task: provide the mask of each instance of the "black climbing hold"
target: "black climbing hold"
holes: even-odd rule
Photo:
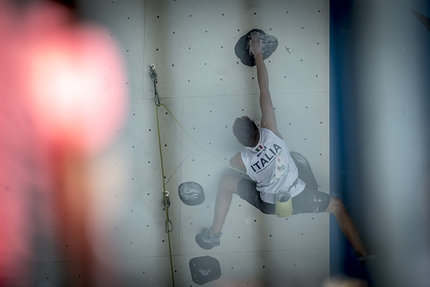
[[[260,38],[262,41],[263,49],[262,53],[263,59],[267,59],[277,48],[278,44],[278,40],[274,36],[266,34],[265,32],[259,29],[253,29],[239,39],[235,46],[235,52],[236,56],[240,59],[243,64],[251,67],[255,65],[255,59],[253,55],[249,49],[249,39],[251,39],[251,33],[258,33]]]
[[[198,257],[193,258],[189,261],[189,265],[193,282],[200,285],[219,279],[221,275],[221,270],[220,265],[218,260],[212,257],[208,256],[204,256]]]
[[[297,167],[298,171],[298,177],[305,182],[306,182],[306,187],[307,189],[318,190],[318,185],[309,163],[307,159],[301,154],[297,152],[296,152],[291,151],[290,154],[293,160]]]
[[[187,205],[194,206],[202,203],[205,199],[203,188],[201,185],[195,182],[189,181],[191,182],[185,182],[180,184],[178,188],[179,196],[183,203]]]

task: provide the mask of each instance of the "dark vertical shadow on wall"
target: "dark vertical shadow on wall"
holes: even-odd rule
[[[413,11],[418,9],[420,14],[429,16],[429,5],[424,1],[348,1],[332,0],[330,4],[330,99],[331,113],[330,117],[331,183],[333,194],[341,197],[355,222],[365,244],[379,256],[367,266],[361,266],[350,251],[351,247],[341,233],[335,220],[331,218],[330,244],[331,252],[331,275],[339,274],[366,279],[371,286],[429,286],[430,276],[428,272],[430,264],[430,233],[428,229],[429,213],[428,205],[422,207],[420,201],[428,202],[429,194],[428,177],[430,160],[428,151],[423,152],[429,144],[429,99],[430,83],[429,79],[430,38],[426,25],[427,21],[422,22]]]
[[[353,25],[354,13],[358,13],[351,1],[334,0],[330,2],[330,175],[331,195],[341,198],[360,232],[364,220],[360,211],[365,202],[361,194],[361,184],[356,180],[361,177],[357,174],[360,172],[356,159],[359,147],[358,128],[356,119],[357,115],[357,96],[359,88],[355,80],[358,76],[357,61],[359,60],[356,42],[359,37],[359,29]],[[331,214],[330,219],[330,271],[331,275],[343,274],[352,277],[368,279],[366,269],[358,262],[357,258],[353,253],[353,248],[342,233],[335,219]]]

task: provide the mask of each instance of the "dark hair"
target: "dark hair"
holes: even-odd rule
[[[247,147],[253,147],[257,145],[258,144],[259,136],[259,130],[254,121],[249,118],[249,117],[244,116],[240,118],[236,118],[236,119],[233,125],[233,132],[236,137],[241,144]]]

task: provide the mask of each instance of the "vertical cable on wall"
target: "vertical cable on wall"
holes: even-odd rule
[[[155,70],[155,66],[151,64],[150,68],[151,74],[151,78],[154,84],[155,96],[156,114],[157,128],[159,148],[161,166],[163,187],[163,191],[164,205],[166,213],[165,230],[167,234],[168,238],[169,253],[170,261],[171,272],[172,284],[173,287],[175,286],[174,273],[172,254],[171,242],[171,238],[170,233],[173,229],[173,226],[169,216],[169,211],[170,201],[168,191],[166,191],[166,186],[164,169],[162,149],[159,122],[158,111],[160,104],[158,94],[156,90],[156,86],[157,76]]]

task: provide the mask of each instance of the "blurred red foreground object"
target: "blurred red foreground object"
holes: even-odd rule
[[[97,262],[93,254],[87,229],[92,205],[88,180],[88,162],[91,157],[110,143],[123,122],[127,106],[126,91],[126,77],[119,49],[109,33],[100,28],[79,23],[66,8],[50,3],[30,4],[19,10],[10,8],[4,1],[0,1],[0,87],[0,279],[0,286],[32,286],[31,266],[33,257],[34,214],[41,214],[39,218],[51,217],[56,223],[59,243],[72,238],[78,244],[65,247],[60,243],[60,252],[67,258],[72,257],[82,261],[83,286],[92,286]],[[33,200],[39,193],[47,194],[53,215],[45,210],[40,210],[40,205]]]

